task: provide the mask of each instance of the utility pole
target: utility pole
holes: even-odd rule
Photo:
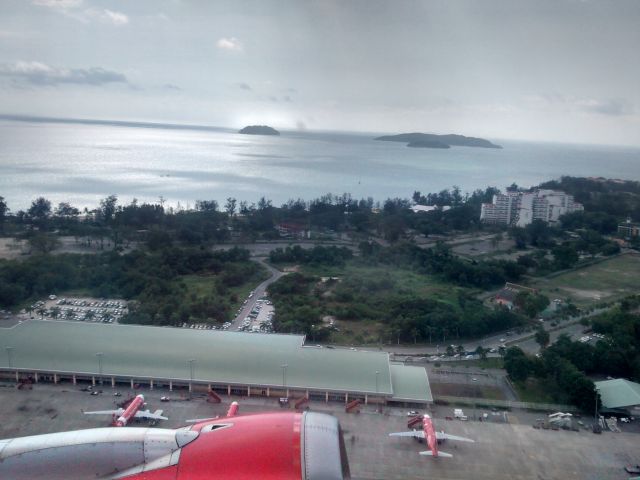
[[[283,388],[286,389],[286,373],[288,365],[286,364],[282,364],[281,366],[282,370],[282,374],[283,380],[282,379]]]
[[[100,384],[102,387],[103,383],[103,375],[102,364],[103,352],[97,352],[96,355],[98,359],[98,364],[99,378]]]
[[[13,368],[13,353],[14,347],[9,346],[5,347],[5,348],[7,352],[8,360],[8,364],[9,368]]]
[[[194,365],[195,359],[189,359],[188,361],[190,369],[190,374],[189,393],[189,399],[193,398],[192,397],[192,391],[193,385],[192,387],[194,375]]]

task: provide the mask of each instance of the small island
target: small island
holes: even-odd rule
[[[417,140],[419,141],[413,141],[408,143],[406,147],[417,148],[436,148],[447,149],[452,148],[448,144],[438,141]]]
[[[252,126],[247,126],[241,129],[238,133],[242,134],[257,135],[280,135],[280,132],[271,127],[264,125],[250,125]]]
[[[449,148],[452,146],[459,146],[502,149],[502,146],[495,144],[485,139],[454,134],[441,135],[421,133],[407,133],[395,135],[383,136],[375,138],[375,140],[401,142],[406,143],[408,147],[421,148]]]

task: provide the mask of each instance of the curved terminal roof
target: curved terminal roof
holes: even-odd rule
[[[406,366],[403,364],[393,363],[390,365],[393,390],[393,395],[392,400],[410,402],[432,402],[433,399],[425,367],[411,366]]]
[[[393,396],[392,374],[387,352],[354,351],[340,348],[330,349],[303,345],[304,337],[295,335],[264,334],[125,325],[111,325],[75,322],[29,320],[9,329],[0,329],[0,348],[12,347],[10,352],[0,352],[0,368],[9,368],[9,356],[14,369],[99,375],[99,359],[101,359],[103,375],[139,378],[189,381],[191,376],[189,360],[193,359],[193,378],[196,382],[270,386],[282,386],[284,381],[287,387],[296,388],[368,393]],[[402,380],[401,384],[408,386],[410,381]]]

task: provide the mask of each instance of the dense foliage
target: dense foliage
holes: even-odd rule
[[[348,248],[344,247],[330,246],[316,246],[309,249],[305,249],[298,245],[291,247],[289,246],[284,249],[278,248],[270,252],[269,258],[271,262],[276,263],[316,264],[323,265],[336,266],[343,265],[345,262],[353,257],[352,251]]]
[[[574,214],[567,222],[572,224],[572,228],[590,228],[601,233],[611,233],[615,231],[618,222],[629,216],[633,221],[640,221],[640,182],[598,178],[586,178],[565,176],[558,180],[554,180],[541,184],[541,188],[557,189],[573,195],[575,200],[583,204],[585,209],[584,214]]]
[[[257,275],[260,268],[255,262],[249,261],[249,251],[236,248],[226,251],[211,252],[202,249],[182,248],[169,248],[153,252],[134,251],[121,255],[115,252],[109,252],[96,255],[76,255],[72,254],[35,256],[22,261],[0,261],[0,307],[10,308],[29,299],[80,288],[97,297],[120,297],[130,300],[136,300],[137,308],[133,308],[128,320],[135,323],[170,324],[196,320],[203,321],[225,321],[229,316],[231,294],[229,288],[244,284]],[[191,275],[206,275],[210,282],[206,294],[199,295],[188,289],[184,282],[184,278]]]
[[[538,377],[548,385],[553,384],[562,392],[567,401],[585,411],[592,412],[595,406],[596,392],[594,383],[575,365],[558,350],[555,345],[546,349],[539,358],[529,357],[519,347],[510,347],[506,352],[504,359],[504,367],[514,381],[523,382],[530,376]]]
[[[385,248],[369,242],[362,242],[359,247],[363,259],[371,264],[401,265],[412,269],[421,274],[436,275],[444,280],[461,286],[488,289],[501,285],[508,281],[517,281],[526,270],[523,266],[515,262],[502,260],[474,261],[470,262],[455,256],[445,244],[438,244],[435,248],[423,249],[411,244],[406,244]]]
[[[277,308],[278,313],[274,325],[277,331],[286,332],[305,333],[316,338],[325,337],[328,333],[323,326],[322,317],[329,316],[352,322],[376,322],[383,326],[380,340],[389,342],[446,341],[450,338],[472,337],[517,326],[525,322],[523,318],[505,309],[486,309],[479,300],[463,290],[459,291],[453,303],[401,288],[390,277],[364,278],[354,275],[338,279],[325,278],[323,282],[316,277],[295,273],[283,277],[269,287],[269,294]]]

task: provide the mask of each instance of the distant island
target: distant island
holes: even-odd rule
[[[449,149],[450,145],[439,141],[419,140],[417,141],[412,141],[407,144],[407,147],[418,148],[434,148]]]
[[[375,140],[386,141],[391,141],[407,143],[407,147],[422,148],[449,148],[452,146],[461,146],[485,148],[493,148],[500,149],[503,147],[481,138],[469,137],[454,134],[442,135],[419,133],[406,133],[402,134],[377,137]]]
[[[264,125],[250,125],[252,126],[247,126],[241,129],[238,133],[242,134],[257,135],[280,135],[280,132],[271,127]]]

